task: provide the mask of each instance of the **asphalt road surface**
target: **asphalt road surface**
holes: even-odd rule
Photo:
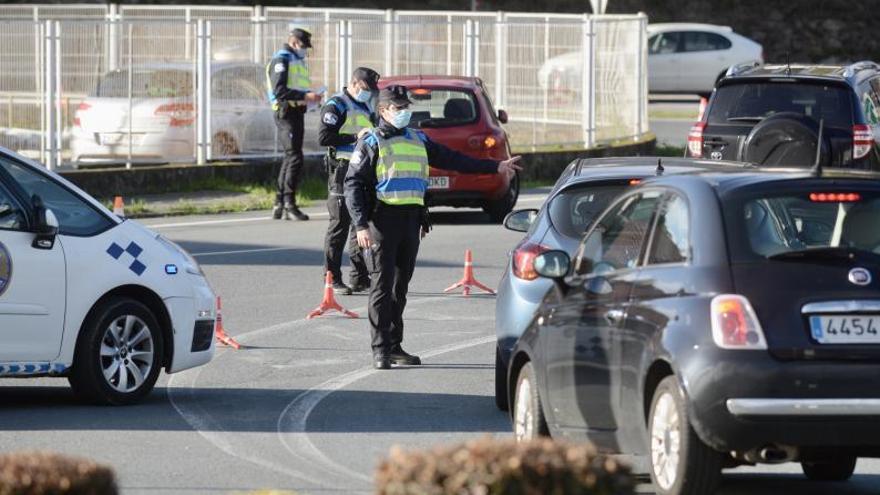
[[[179,494],[239,492],[252,489],[275,488],[315,494],[371,493],[374,467],[393,445],[416,448],[486,436],[510,436],[509,421],[493,404],[493,296],[444,295],[441,291],[461,277],[464,249],[474,250],[476,277],[496,286],[506,261],[506,254],[520,236],[488,223],[483,213],[457,212],[436,214],[437,228],[423,243],[406,313],[405,349],[423,356],[424,367],[379,372],[372,370],[364,294],[339,298],[343,304],[363,315],[357,320],[330,317],[307,321],[303,318],[321,300],[321,249],[327,214],[317,214],[307,223],[270,221],[260,214],[160,219],[146,222],[194,252],[223,301],[224,326],[247,348],[237,351],[221,349],[210,365],[161,379],[154,394],[142,405],[123,408],[105,408],[82,405],[73,398],[64,379],[0,380],[0,451],[47,449],[89,457],[115,468],[125,494]],[[816,484],[805,481],[796,465],[736,470],[727,476],[721,494],[875,494],[880,492],[880,462],[861,460],[854,480],[844,484]],[[524,196],[520,206],[538,206],[541,194]],[[652,493],[647,484],[639,491]]]
[[[683,147],[687,145],[687,136],[696,119],[697,111],[699,107],[699,99],[693,95],[649,95],[649,129],[657,136],[657,144],[670,146]]]

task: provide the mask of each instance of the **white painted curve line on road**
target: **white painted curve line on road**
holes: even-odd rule
[[[295,247],[276,247],[272,248],[261,248],[238,250],[221,251],[198,253],[189,253],[194,257],[214,256],[221,255],[240,254],[257,253],[281,251],[295,250]]]
[[[355,382],[377,373],[393,373],[393,371],[382,371],[376,370],[371,367],[365,367],[333,378],[301,394],[288,405],[279,417],[277,431],[279,439],[289,452],[296,457],[299,453],[306,452],[314,459],[318,459],[324,464],[324,468],[350,477],[362,481],[370,482],[371,478],[335,462],[330,459],[311,442],[306,428],[309,417],[318,404],[332,394]],[[496,342],[496,336],[485,336],[441,347],[421,354],[421,358],[430,358],[476,346]],[[294,435],[294,445],[288,443],[286,436]]]
[[[262,217],[253,217],[217,220],[212,220],[188,222],[184,222],[148,225],[146,223],[145,226],[151,229],[173,228],[184,227],[207,226],[228,224],[258,222],[263,221],[265,222],[294,223],[290,221],[273,220],[272,218]],[[329,218],[329,213],[325,212],[309,213],[310,218]]]

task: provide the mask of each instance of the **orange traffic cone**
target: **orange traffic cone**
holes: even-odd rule
[[[463,295],[468,296],[471,291],[471,287],[476,287],[491,294],[495,294],[495,291],[476,280],[473,273],[473,268],[472,253],[470,249],[467,249],[465,255],[465,262],[463,278],[455,284],[444,290],[444,292],[449,292],[463,286]]]
[[[241,348],[241,345],[231,337],[227,335],[223,327],[221,309],[221,301],[219,295],[217,298],[217,313],[215,329],[215,337],[217,341],[228,346],[230,346],[237,350]]]
[[[704,97],[700,97],[699,107],[698,112],[698,116],[697,121],[702,121],[707,106],[708,100]]]
[[[125,217],[124,206],[124,201],[122,196],[115,196],[113,206],[113,213],[120,217]]]
[[[333,278],[332,273],[328,271],[325,280],[325,287],[323,299],[319,306],[307,315],[307,319],[311,319],[324,314],[331,310],[334,310],[339,312],[350,318],[358,318],[357,314],[342,307],[335,299],[332,286],[333,282]]]

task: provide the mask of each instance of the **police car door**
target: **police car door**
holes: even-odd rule
[[[34,248],[33,217],[29,203],[17,190],[9,174],[0,166],[0,363],[24,363],[47,362],[58,356],[63,330],[66,280],[65,259],[61,243],[56,241],[52,249]]]

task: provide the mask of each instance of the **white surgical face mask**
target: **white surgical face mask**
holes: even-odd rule
[[[355,96],[355,100],[362,103],[368,103],[372,98],[372,92],[368,90],[360,89],[358,93]]]
[[[305,48],[300,48],[298,47],[293,49],[293,52],[300,58],[305,58],[307,54],[307,49]]]
[[[404,109],[395,112],[392,114],[392,118],[390,122],[393,126],[399,129],[405,128],[409,124],[412,115],[412,111],[408,109]]]

